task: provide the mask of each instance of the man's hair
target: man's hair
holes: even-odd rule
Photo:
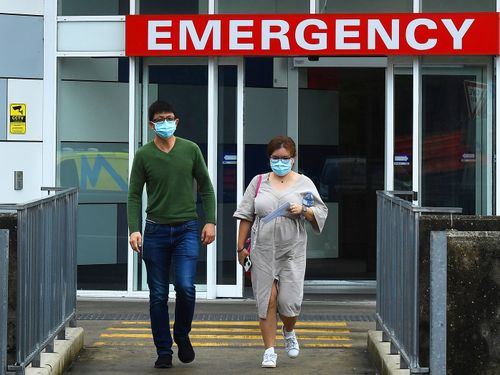
[[[165,101],[159,100],[158,100],[153,103],[150,106],[148,110],[148,117],[150,122],[154,119],[154,115],[159,113],[172,112],[177,118],[177,115],[173,106],[169,103]]]

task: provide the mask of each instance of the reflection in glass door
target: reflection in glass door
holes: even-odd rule
[[[422,204],[426,206],[442,206],[461,207],[464,214],[492,214],[492,180],[493,176],[492,143],[492,132],[491,99],[488,88],[487,65],[436,67],[429,65],[423,68],[422,77]]]
[[[127,78],[119,74],[120,68],[127,59],[109,58],[61,58],[58,63],[60,80],[58,84],[57,109],[57,162],[58,186],[79,188],[77,243],[78,260],[77,287],[79,291],[125,291],[127,287],[127,277],[128,235],[126,219],[126,213],[128,166],[128,148],[127,93],[128,87]],[[101,78],[112,72],[115,78],[103,82]]]
[[[310,232],[307,259],[306,280],[366,280],[375,278],[376,234],[376,190],[383,189],[384,168],[383,159],[384,154],[385,72],[384,68],[348,68],[311,67],[301,70],[302,86],[299,92],[298,159],[299,171],[310,177],[315,183],[319,192],[329,209],[329,216],[322,235],[318,236]]]

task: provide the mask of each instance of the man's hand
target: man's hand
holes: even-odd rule
[[[209,223],[207,223],[203,228],[201,235],[201,241],[203,245],[207,245],[211,243],[215,240],[215,224]]]
[[[140,232],[134,232],[130,234],[129,242],[133,250],[139,253],[141,253],[142,245],[142,237]]]

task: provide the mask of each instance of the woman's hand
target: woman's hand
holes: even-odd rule
[[[245,259],[249,254],[248,250],[246,248],[241,251],[237,253],[238,257],[238,262],[242,267]]]
[[[296,203],[292,203],[289,208],[289,212],[295,215],[299,215],[303,213],[303,205]]]

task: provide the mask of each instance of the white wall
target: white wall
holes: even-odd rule
[[[10,79],[7,83],[7,113],[4,115],[7,116],[7,140],[26,141],[42,141],[42,126],[43,112],[42,108],[43,88],[43,80],[27,79],[28,80],[17,79]],[[26,134],[10,134],[9,128],[10,112],[10,104],[21,103],[26,104]]]
[[[124,55],[125,47],[125,22],[122,20],[114,21],[72,21],[68,22],[62,21],[58,21],[58,34],[57,49],[59,53],[68,52],[96,52],[94,53],[104,52],[110,55]]]
[[[22,203],[42,197],[41,187],[42,181],[42,142],[0,142],[0,174],[2,177],[0,185],[0,203]],[[14,171],[23,171],[23,190],[14,190]]]
[[[44,1],[42,0],[0,0],[0,13],[7,14],[13,14],[36,15],[43,15],[43,11]]]
[[[43,81],[36,79],[9,79],[7,83],[7,103],[4,113],[7,141],[0,142],[0,174],[2,178],[0,185],[0,203],[22,203],[39,198],[43,195],[40,189],[42,185],[42,121]],[[26,134],[10,134],[10,104],[16,104],[21,103],[26,105]],[[14,171],[23,171],[23,190],[14,190]]]

